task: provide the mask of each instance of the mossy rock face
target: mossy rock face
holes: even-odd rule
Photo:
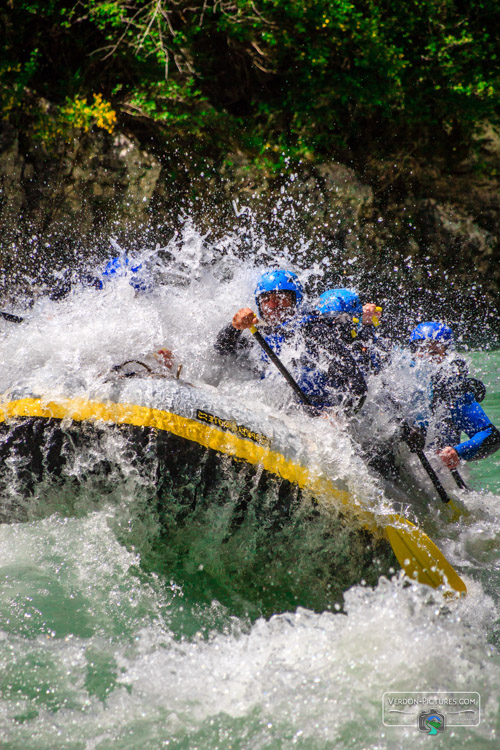
[[[112,135],[100,132],[91,136],[82,134],[71,142],[59,142],[50,150],[29,141],[20,134],[11,139],[2,153],[0,161],[0,187],[2,191],[0,206],[0,220],[4,229],[3,243],[8,238],[13,242],[26,241],[33,236],[37,237],[40,250],[38,261],[43,260],[43,246],[65,236],[67,242],[92,238],[92,234],[100,227],[109,231],[116,222],[133,225],[146,221],[148,205],[155,191],[162,167],[155,157],[142,148],[137,139],[118,132]]]
[[[109,237],[118,237],[121,245],[130,249],[157,245],[164,246],[180,226],[182,215],[191,217],[200,235],[210,231],[211,239],[241,235],[264,238],[277,255],[281,247],[299,248],[296,261],[299,269],[325,260],[323,287],[350,284],[388,308],[397,289],[404,289],[426,316],[438,315],[460,324],[455,312],[462,309],[473,332],[488,328],[494,340],[500,333],[495,327],[499,280],[500,194],[497,177],[500,159],[495,129],[485,126],[468,157],[451,170],[441,157],[424,162],[406,154],[399,161],[373,158],[354,167],[332,160],[317,162],[311,158],[288,163],[278,170],[241,147],[215,158],[191,149],[187,144],[168,143],[161,128],[151,131],[116,128],[112,135],[102,130],[76,133],[72,141],[54,141],[49,148],[7,123],[0,123],[0,199],[2,290],[18,289],[30,279],[25,291],[30,295],[33,282],[51,285],[51,273],[89,267],[109,259]],[[466,309],[473,298],[491,319],[487,327]],[[436,292],[440,306],[434,305]]]

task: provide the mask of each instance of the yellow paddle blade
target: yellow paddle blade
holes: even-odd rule
[[[449,522],[456,522],[462,518],[466,518],[470,516],[470,511],[463,506],[458,506],[451,499],[446,505],[449,510],[450,515]]]
[[[408,577],[421,583],[436,588],[443,586],[450,588],[460,595],[466,594],[466,585],[439,549],[424,532],[406,519],[398,515],[394,515],[390,517],[392,523],[385,528],[386,536],[391,544],[396,557]]]

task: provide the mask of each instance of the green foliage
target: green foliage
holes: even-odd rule
[[[30,52],[29,58],[23,63],[19,62],[0,61],[0,116],[4,119],[8,118],[9,114],[21,106],[24,96],[25,90],[37,67],[37,63],[40,51],[36,48]]]
[[[98,90],[116,113],[157,123],[166,136],[192,137],[221,151],[237,144],[249,149],[261,163],[280,167],[283,153],[291,155],[326,154],[344,149],[373,150],[380,143],[412,140],[423,148],[452,148],[467,144],[476,126],[484,119],[498,121],[498,50],[493,29],[500,25],[500,7],[496,0],[407,0],[243,0],[80,0],[69,7],[61,0],[20,0],[0,12],[0,20],[6,29],[7,44],[0,63],[0,81],[7,91],[0,101],[2,116],[12,118],[23,109],[23,91],[43,96],[62,107],[67,100],[88,98]]]

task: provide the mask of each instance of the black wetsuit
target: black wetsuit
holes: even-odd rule
[[[383,368],[389,364],[392,348],[392,344],[386,337],[383,331],[370,325],[365,325],[356,329],[356,337],[352,339],[351,346],[356,359],[365,376],[378,374]]]
[[[229,323],[219,332],[214,343],[215,350],[222,356],[236,356],[244,352],[249,352],[255,344],[249,334],[235,328]]]

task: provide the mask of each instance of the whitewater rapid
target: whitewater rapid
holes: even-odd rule
[[[206,748],[388,748],[419,747],[430,742],[441,748],[495,748],[498,744],[498,698],[500,691],[498,608],[500,599],[498,459],[482,463],[491,490],[483,490],[480,475],[471,472],[475,490],[459,496],[471,514],[451,526],[438,506],[430,508],[424,527],[466,581],[468,593],[463,600],[449,601],[440,592],[407,582],[401,573],[382,577],[374,589],[361,583],[345,592],[343,604],[315,611],[303,607],[299,598],[271,616],[261,618],[251,605],[251,591],[259,582],[259,570],[252,570],[253,579],[229,589],[222,545],[216,550],[204,530],[191,529],[183,564],[157,552],[157,521],[145,511],[151,490],[132,470],[104,492],[97,486],[75,493],[71,486],[40,488],[31,521],[0,526],[0,731],[2,746],[10,750]],[[38,393],[64,394],[69,383],[88,390],[115,364],[168,346],[183,365],[183,379],[209,385],[268,417],[289,407],[293,399],[279,377],[257,383],[243,371],[228,371],[213,352],[212,339],[239,306],[252,303],[252,289],[259,270],[268,262],[269,248],[249,264],[232,255],[229,246],[214,249],[190,228],[170,246],[169,264],[154,262],[159,283],[151,293],[137,296],[125,277],[100,290],[79,288],[58,303],[39,297],[30,309],[16,311],[29,319],[23,325],[0,323],[2,353],[1,390],[12,394],[21,383]],[[450,727],[432,740],[412,727],[384,727],[381,706],[384,692],[405,690],[477,691],[481,697],[481,721],[477,727]],[[343,461],[352,492],[380,506],[393,500],[352,449],[348,432],[324,432],[323,453],[317,457],[327,472],[332,452]],[[472,366],[491,386],[485,409],[498,417],[498,353],[473,355]],[[314,565],[305,555],[286,559],[287,575],[314,586]],[[293,410],[285,419],[310,433],[314,445],[319,425]],[[311,283],[321,279],[320,266],[302,272]],[[156,257],[153,248],[142,256],[145,262]],[[296,533],[306,538],[308,529],[299,527]]]

